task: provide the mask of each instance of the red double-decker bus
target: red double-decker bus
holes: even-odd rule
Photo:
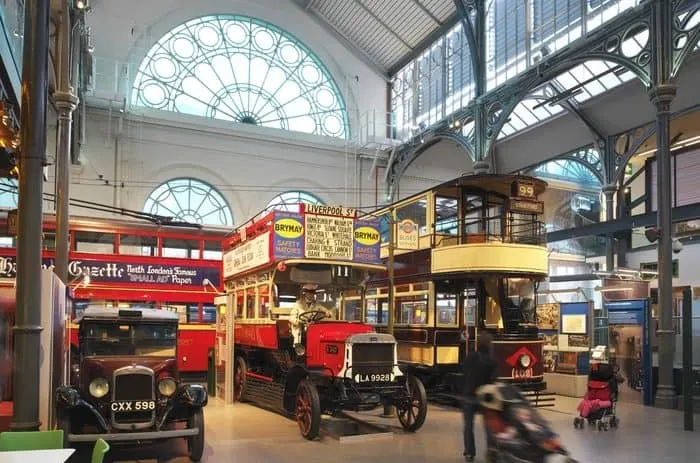
[[[142,221],[72,217],[70,223],[69,286],[73,292],[72,319],[89,305],[100,305],[117,308],[147,306],[178,312],[180,319],[178,342],[178,363],[181,373],[200,376],[208,370],[208,350],[214,346],[216,313],[214,299],[222,285],[221,251],[223,238],[229,230],[219,227],[162,226]],[[16,238],[8,232],[8,213],[0,213],[0,319],[5,321],[4,338],[0,342],[11,350],[10,330],[14,319],[16,258]],[[48,268],[55,263],[55,215],[45,215],[43,223],[43,265]],[[77,347],[77,326],[70,324],[71,344]]]

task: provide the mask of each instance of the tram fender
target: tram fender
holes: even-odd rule
[[[297,365],[292,368],[287,374],[285,380],[283,406],[287,412],[292,412],[294,409],[298,384],[309,375],[308,371],[304,368]]]

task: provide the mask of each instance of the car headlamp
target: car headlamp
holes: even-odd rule
[[[158,389],[160,394],[167,397],[171,396],[175,393],[177,385],[174,379],[169,377],[161,380],[158,384]]]
[[[520,356],[519,361],[522,367],[524,368],[528,368],[531,364],[531,359],[529,355],[525,354],[524,354]]]
[[[89,391],[92,396],[98,399],[104,397],[109,391],[109,385],[108,381],[104,378],[95,378],[89,385]]]

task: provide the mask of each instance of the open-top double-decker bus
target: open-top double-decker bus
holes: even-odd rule
[[[225,242],[223,264],[226,291],[229,298],[227,310],[234,314],[226,321],[233,337],[227,335],[227,341],[233,343],[233,349],[224,347],[233,384],[233,399],[253,402],[296,418],[303,438],[313,439],[319,435],[322,414],[336,415],[344,411],[370,410],[380,406],[395,406],[399,421],[405,430],[414,431],[421,427],[427,415],[427,401],[424,387],[416,377],[405,376],[398,366],[396,342],[392,335],[378,333],[368,324],[333,319],[344,293],[358,291],[374,275],[386,270],[380,261],[380,240],[377,221],[356,219],[356,210],[338,207],[300,205],[300,213],[274,211],[246,226]],[[315,302],[305,303],[301,297],[302,289],[314,292]]]
[[[386,331],[389,311],[393,310],[393,333],[399,344],[399,358],[403,369],[420,377],[430,392],[460,392],[463,383],[461,366],[467,352],[474,349],[480,332],[487,330],[494,334],[494,352],[499,364],[498,380],[518,383],[524,390],[539,391],[544,389],[542,357],[543,341],[538,334],[535,309],[537,285],[548,275],[548,257],[543,224],[540,219],[544,212],[543,203],[537,198],[545,191],[546,183],[533,177],[489,174],[464,176],[437,186],[374,212],[368,216],[379,218],[382,232],[382,257],[386,263],[389,258],[390,225],[394,226],[393,254],[394,284],[391,289],[387,273],[380,274],[367,283],[365,291],[345,292],[342,311],[346,320],[362,320],[375,326],[379,332]],[[394,308],[388,307],[389,290],[393,290]],[[470,342],[465,345],[466,333]]]

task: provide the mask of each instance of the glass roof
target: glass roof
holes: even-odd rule
[[[556,159],[540,165],[531,170],[528,174],[545,179],[546,178],[571,182],[583,186],[600,186],[601,182],[594,172],[585,164],[573,159],[568,158],[564,159]],[[601,160],[597,151],[591,147],[580,149],[576,154],[586,157],[586,162],[592,165]]]

